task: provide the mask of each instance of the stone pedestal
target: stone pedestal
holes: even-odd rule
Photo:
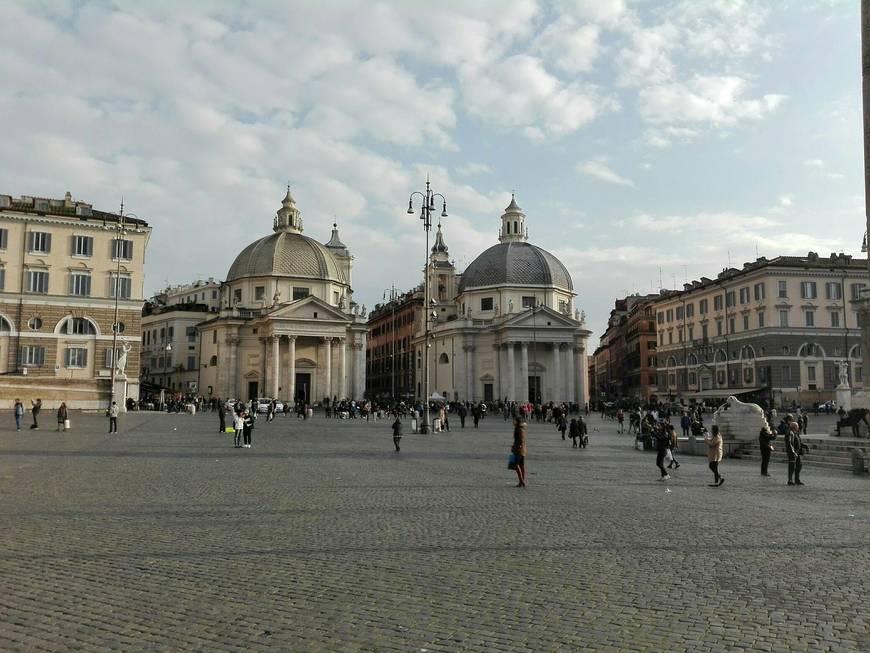
[[[128,383],[125,375],[116,375],[114,382],[114,400],[120,408],[121,412],[126,412],[127,387]]]
[[[844,385],[842,384],[837,386],[836,391],[836,401],[838,410],[841,407],[848,412],[852,407],[852,391],[849,385]]]

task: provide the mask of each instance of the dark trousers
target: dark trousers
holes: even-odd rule
[[[109,433],[113,433],[113,432],[117,433],[117,417],[111,417],[110,415]]]
[[[714,482],[718,483],[721,477],[718,470],[719,462],[717,461],[709,461],[709,469],[713,472],[714,476]]]
[[[761,474],[767,475],[768,471],[768,468],[771,456],[771,452],[768,445],[767,449],[762,449],[761,454]]]
[[[225,415],[223,410],[221,409],[219,413],[219,431],[221,432],[225,432],[226,425],[225,422]]]
[[[658,450],[656,460],[656,465],[660,470],[662,478],[667,475],[665,468],[663,463],[666,455],[666,450]]]
[[[244,444],[249,445],[251,444],[252,429],[244,429]]]
[[[797,456],[796,458],[792,459],[790,458],[788,462],[788,481],[800,482],[800,474],[802,467],[802,463],[801,456]]]
[[[461,428],[465,428],[465,416],[461,415],[460,416]]]

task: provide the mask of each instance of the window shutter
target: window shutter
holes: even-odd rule
[[[81,349],[82,355],[81,366],[83,367],[87,367],[88,361],[88,350],[86,349]]]
[[[27,243],[27,247],[28,251],[33,251],[34,237],[34,232],[29,232],[28,235]]]
[[[51,250],[51,243],[52,237],[51,233],[46,233],[45,236],[45,252],[50,254]]]

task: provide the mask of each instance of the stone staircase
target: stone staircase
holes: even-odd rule
[[[809,447],[809,452],[802,457],[803,465],[817,466],[851,472],[852,468],[851,450],[856,447],[861,448],[870,455],[870,440],[866,439],[814,437],[809,435],[802,437],[802,441]],[[745,444],[740,453],[734,456],[747,460],[761,460],[758,441],[754,440]],[[771,464],[780,463],[787,463],[787,457],[784,451],[783,436],[779,436],[773,442],[774,450],[771,457]]]

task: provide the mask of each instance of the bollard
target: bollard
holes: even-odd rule
[[[866,458],[864,450],[860,448],[852,448],[852,456],[853,474],[858,475],[863,475],[865,471],[865,462]]]

